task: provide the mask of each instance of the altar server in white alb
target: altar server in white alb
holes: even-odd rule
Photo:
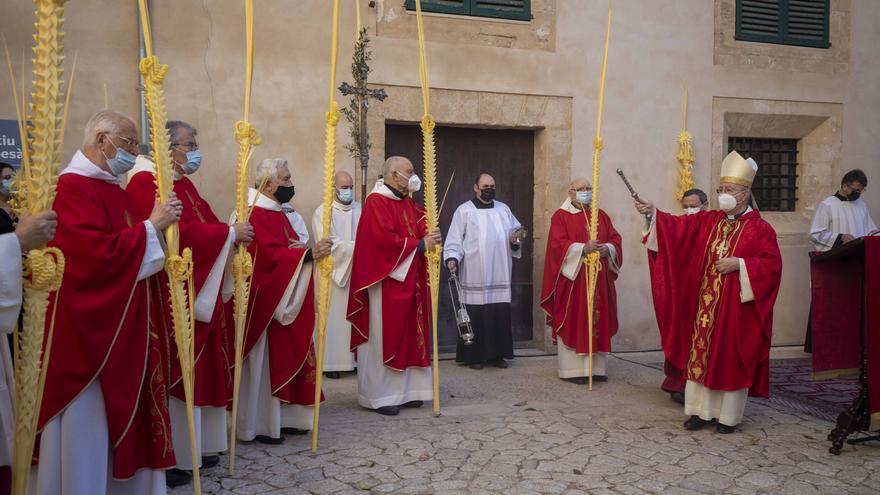
[[[462,302],[466,306],[474,332],[473,344],[466,344],[460,339],[457,346],[456,361],[469,365],[472,369],[482,369],[484,364],[502,368],[509,367],[505,359],[513,359],[513,343],[511,327],[511,283],[513,259],[522,257],[521,241],[524,230],[507,205],[495,199],[496,185],[494,178],[486,173],[480,173],[473,187],[475,197],[459,206],[454,213],[444,248],[444,258],[449,272],[457,272],[460,278]]]
[[[835,194],[827,198],[819,204],[814,215],[809,235],[811,241],[816,251],[826,251],[861,237],[876,234],[878,229],[870,214],[867,204],[860,197],[867,187],[867,175],[861,170],[855,169],[846,173],[843,177],[840,188]]]
[[[332,214],[330,238],[332,242],[331,257],[333,261],[333,266],[329,313],[325,344],[324,370],[329,378],[340,378],[340,372],[355,370],[354,354],[350,349],[351,323],[345,318],[348,300],[348,287],[350,279],[355,237],[361,213],[361,203],[354,201],[353,178],[348,172],[341,171],[335,174],[335,197],[332,203]],[[314,211],[312,227],[316,238],[323,238],[323,204]]]

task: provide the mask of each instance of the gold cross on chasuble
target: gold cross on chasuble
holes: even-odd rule
[[[701,383],[706,377],[708,366],[708,357],[717,318],[718,306],[723,294],[723,289],[726,275],[722,274],[715,269],[715,263],[734,251],[743,227],[748,221],[739,221],[721,220],[714,228],[709,237],[706,250],[702,280],[698,298],[698,305],[692,335],[691,351],[687,369],[688,375],[687,379]]]

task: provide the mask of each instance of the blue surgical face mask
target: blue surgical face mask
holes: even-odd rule
[[[587,205],[591,202],[592,196],[592,191],[576,191],[576,199],[579,203],[583,205]]]
[[[116,156],[113,158],[109,158],[102,152],[112,173],[117,177],[120,177],[126,174],[135,166],[136,156],[118,147],[108,138],[110,142],[116,150]]]
[[[9,196],[12,191],[12,186],[13,178],[8,178],[4,179],[0,183],[0,194],[3,194],[5,196]]]
[[[353,189],[347,188],[345,189],[338,189],[337,192],[339,201],[344,204],[348,204],[352,202],[353,198]]]
[[[186,156],[187,162],[180,166],[186,175],[192,174],[198,170],[201,164],[202,156],[200,150],[196,149],[196,150],[186,152]]]

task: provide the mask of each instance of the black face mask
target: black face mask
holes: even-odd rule
[[[279,186],[278,187],[274,194],[277,200],[281,203],[287,203],[294,197],[295,193],[295,186]]]
[[[854,191],[847,195],[848,202],[849,201],[855,201],[859,199],[861,194],[859,191]]]
[[[480,190],[480,199],[485,202],[489,202],[494,200],[496,192],[495,188],[486,188]]]

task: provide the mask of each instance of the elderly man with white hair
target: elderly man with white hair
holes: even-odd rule
[[[219,457],[213,453],[227,451],[227,405],[231,389],[230,370],[232,366],[228,345],[234,324],[227,320],[220,292],[224,271],[235,243],[249,243],[253,236],[253,229],[247,221],[229,225],[219,221],[208,202],[202,197],[190,177],[199,170],[202,162],[197,130],[188,123],[174,120],[166,123],[170,141],[170,155],[174,174],[173,190],[183,205],[179,228],[179,249],[189,248],[192,253],[195,333],[194,344],[194,424],[201,468],[209,468],[219,464]],[[193,469],[181,372],[174,342],[172,337],[171,384],[169,406],[177,467],[165,473],[170,488],[188,483],[192,477],[189,471]],[[138,220],[146,219],[155,202],[156,194],[155,165],[146,156],[139,156],[130,176],[126,190],[134,207]]]
[[[552,216],[548,236],[541,297],[541,308],[545,311],[547,324],[552,328],[553,338],[558,344],[558,375],[561,379],[578,384],[587,384],[591,371],[595,381],[607,381],[606,361],[611,349],[611,340],[618,330],[616,283],[623,261],[622,240],[605,210],[592,211],[592,185],[586,179],[578,178],[570,183],[567,198]],[[583,258],[593,252],[599,253],[600,263],[594,294],[592,336],[589,331],[589,314],[587,308],[587,271]],[[598,215],[598,228],[596,238],[590,238],[589,226],[593,215]],[[590,352],[594,353],[591,369]]]
[[[254,240],[247,248],[255,262],[249,300],[237,429],[238,439],[246,441],[254,440],[268,444],[279,444],[283,442],[282,434],[302,434],[312,428],[316,376],[313,337],[315,322],[315,302],[312,277],[313,262],[330,255],[332,243],[326,238],[318,241],[313,249],[305,248],[282,210],[281,203],[293,186],[287,160],[275,158],[263,160],[257,167],[257,189],[251,189],[249,202],[254,205],[250,221],[254,230]]]
[[[679,216],[656,210],[651,202],[637,200],[635,206],[640,213],[650,216],[651,222],[643,241],[649,252],[654,305],[664,353],[673,366],[685,371],[684,409],[689,418],[683,425],[687,430],[697,430],[715,422],[717,433],[730,434],[741,421],[749,394],[765,397],[769,396],[769,352],[772,333],[773,309],[780,284],[782,263],[775,230],[751,206],[751,188],[758,166],[751,158],[746,159],[733,150],[723,161],[717,190],[720,209]]]
[[[183,206],[173,195],[166,204],[156,204],[146,220],[138,222],[120,180],[134,165],[138,143],[135,122],[120,113],[107,110],[95,114],[87,123],[83,145],[60,176],[53,208],[58,214],[58,227],[52,244],[64,253],[66,262],[62,284],[47,313],[55,315],[55,328],[38,425],[40,434],[39,459],[31,485],[36,494],[142,494],[165,493],[165,469],[175,466],[167,406],[168,312],[157,289],[164,283],[160,275],[165,259],[159,233],[178,221]]]
[[[386,159],[383,168],[383,178],[378,181],[366,200],[356,236],[348,305],[348,319],[352,325],[351,345],[358,353],[358,385],[360,405],[384,415],[398,415],[400,407],[420,407],[424,401],[433,399],[431,360],[431,305],[428,289],[425,252],[438,246],[442,240],[438,229],[430,233],[426,227],[424,209],[412,200],[410,194],[420,189],[422,183],[409,159],[397,156]]]
[[[338,171],[334,179],[334,198],[331,205],[331,230],[329,235],[333,242],[331,254],[333,265],[330,305],[326,334],[324,358],[324,370],[329,378],[340,378],[340,372],[355,370],[354,354],[350,350],[351,323],[346,320],[346,311],[348,299],[348,284],[350,279],[356,232],[361,213],[361,203],[354,201],[353,178],[347,171]],[[312,227],[316,237],[321,238],[323,234],[323,205],[319,205],[313,215]]]

